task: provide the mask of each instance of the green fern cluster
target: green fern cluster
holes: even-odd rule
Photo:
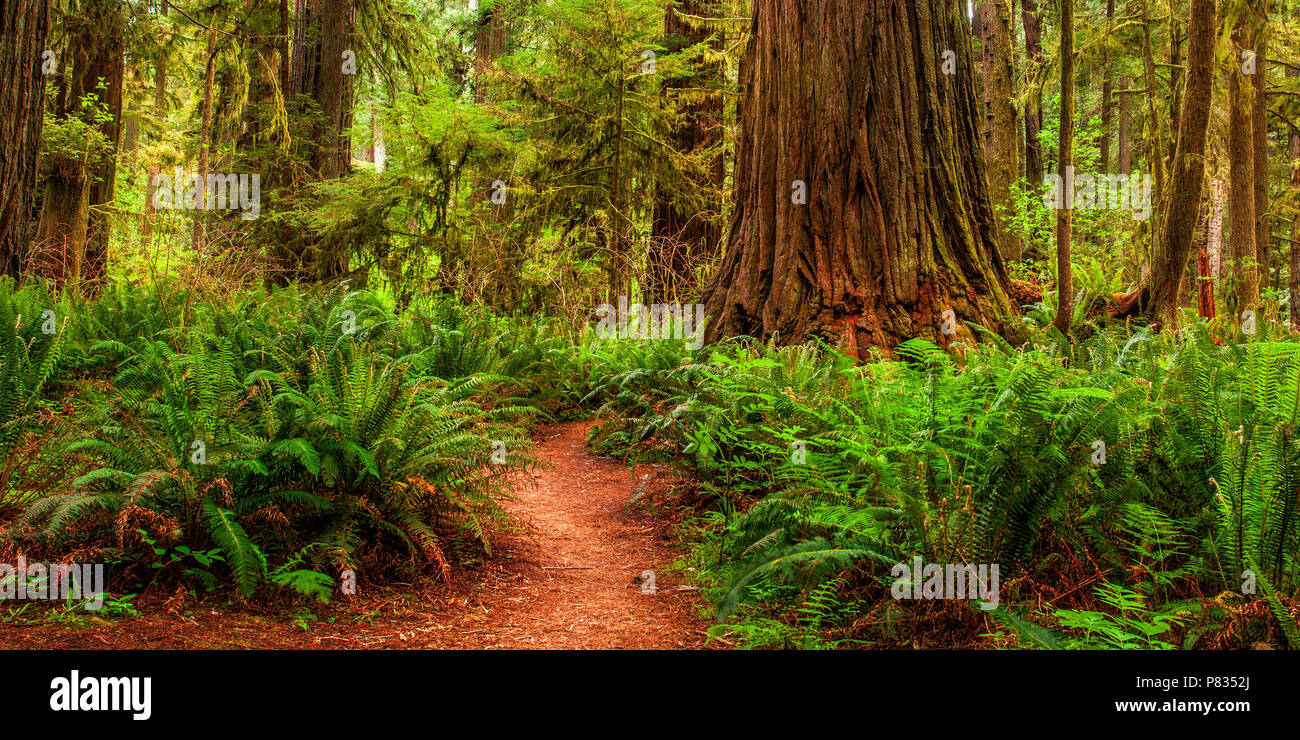
[[[406,562],[446,576],[455,558],[491,549],[490,534],[504,516],[498,500],[508,494],[507,477],[532,464],[525,428],[536,412],[522,397],[528,380],[491,371],[519,371],[529,366],[500,345],[506,327],[486,320],[445,327],[437,319],[459,317],[435,304],[422,314],[398,316],[370,292],[306,294],[293,289],[225,303],[197,302],[169,313],[128,292],[78,306],[59,334],[23,336],[14,306],[48,299],[32,289],[0,295],[0,337],[7,351],[0,372],[0,413],[6,414],[1,438],[7,454],[69,340],[87,359],[80,370],[103,379],[86,384],[77,396],[78,434],[59,448],[60,464],[79,472],[63,489],[35,500],[10,528],[7,537],[22,546],[58,552],[99,546],[127,564],[147,561],[153,545],[217,549],[212,567],[225,568],[241,593],[248,595],[267,582],[320,597],[322,580],[349,568],[375,577]]]

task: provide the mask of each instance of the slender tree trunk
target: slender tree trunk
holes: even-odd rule
[[[86,30],[85,43],[90,47],[92,38],[98,41],[79,72],[77,78],[83,86],[79,89],[74,81],[73,96],[96,92],[108,116],[97,125],[111,149],[95,166],[93,179],[89,184],[88,203],[89,207],[84,268],[81,276],[87,293],[97,294],[106,279],[108,248],[112,228],[110,212],[115,200],[115,188],[122,119],[125,64],[125,8],[119,0],[94,0],[95,17],[98,22]]]
[[[1042,127],[1042,90],[1040,85],[1030,83],[1027,93],[1024,113],[1025,127],[1025,175],[1030,186],[1034,188],[1040,187],[1043,181],[1044,173],[1041,144],[1039,140],[1039,133]],[[1042,63],[1041,39],[1042,25],[1039,11],[1038,0],[1022,0],[1022,17],[1025,35],[1026,79],[1031,76],[1030,72],[1037,69]]]
[[[1260,290],[1268,290],[1272,284],[1270,248],[1271,226],[1268,203],[1268,152],[1266,102],[1267,2],[1260,2],[1254,10],[1256,69],[1251,79],[1253,89],[1252,106],[1252,135],[1256,255],[1259,265]]]
[[[1117,138],[1117,172],[1127,175],[1131,173],[1131,120],[1129,94],[1119,96],[1118,105],[1119,112]],[[1120,77],[1119,82],[1120,89],[1127,89],[1131,87],[1133,81],[1128,77]]]
[[[287,101],[291,93],[292,79],[292,56],[291,52],[292,22],[289,7],[288,0],[279,0],[279,6],[280,22],[279,35],[280,63],[279,76],[281,96]]]
[[[1300,331],[1300,209],[1298,209],[1292,220],[1289,254],[1290,258],[1289,287],[1291,322],[1293,330]],[[1292,188],[1294,202],[1300,204],[1300,130],[1293,128],[1290,139],[1290,157],[1292,164],[1290,184]],[[1300,77],[1300,70],[1290,68],[1287,72],[1288,77]]]
[[[1216,316],[1215,291],[1221,273],[1222,259],[1223,214],[1226,200],[1222,181],[1216,180],[1210,183],[1210,205],[1202,216],[1202,238],[1197,260],[1198,280],[1198,315],[1208,320]]]
[[[677,189],[658,181],[647,260],[647,277],[644,291],[647,304],[682,300],[696,291],[694,270],[720,242],[721,226],[717,223],[725,175],[722,155],[719,150],[709,161],[705,170],[684,184],[703,205],[699,208],[684,208],[673,191]],[[682,125],[673,132],[672,144],[677,151],[690,154],[720,148],[723,131],[721,99],[713,98],[684,104]],[[665,13],[665,37],[675,53],[710,38],[707,30],[690,25],[678,15],[677,8],[690,15],[702,15],[705,9],[701,0],[685,0],[677,6],[669,5]],[[711,88],[720,83],[724,70],[713,67],[687,79],[674,79],[664,83],[664,95],[675,95],[679,90]]]
[[[1016,331],[1006,274],[994,240],[994,226],[980,151],[979,109],[971,76],[972,50],[957,0],[755,0],[745,65],[745,98],[736,175],[736,205],[726,253],[707,295],[708,338],[747,335],[795,344],[814,334],[839,343],[848,353],[863,356],[868,345],[891,347],[908,338],[923,337],[943,343],[971,335],[967,320],[999,332]],[[942,50],[954,51],[958,75],[942,74]]]
[[[1143,55],[1146,89],[1146,93],[1143,97],[1147,102],[1147,114],[1146,159],[1152,171],[1155,193],[1164,193],[1164,158],[1162,154],[1164,137],[1161,125],[1161,120],[1156,111],[1157,91],[1157,81],[1153,48],[1151,23],[1148,11],[1148,0],[1142,0],[1141,7],[1143,42]]]
[[[1103,60],[1103,78],[1101,104],[1101,131],[1098,138],[1100,167],[1101,172],[1110,172],[1111,158],[1111,138],[1113,111],[1113,78],[1111,61],[1108,54]],[[1114,0],[1106,0],[1106,28],[1109,35],[1114,12]]]
[[[1059,0],[1059,11],[1060,110],[1058,170],[1064,181],[1073,165],[1074,101],[1073,0]],[[1056,211],[1056,247],[1058,308],[1053,324],[1058,331],[1068,336],[1073,314],[1073,293],[1071,259],[1071,233],[1072,211],[1067,200]]]
[[[1229,73],[1230,120],[1229,124],[1230,218],[1231,235],[1230,240],[1235,272],[1235,314],[1255,308],[1259,297],[1258,259],[1255,233],[1254,146],[1253,126],[1251,106],[1252,88],[1249,76],[1243,73],[1242,50],[1253,50],[1253,35],[1249,13],[1244,10],[1237,20],[1232,36],[1235,48]]]
[[[46,0],[0,0],[0,20],[5,32],[0,38],[0,272],[17,280],[26,266],[29,239],[31,234],[33,201],[36,185],[37,162],[43,122],[44,75],[42,68],[48,25]]]
[[[1215,0],[1192,0],[1189,23],[1188,54],[1184,103],[1180,116],[1177,154],[1171,176],[1171,191],[1175,196],[1168,199],[1168,210],[1161,222],[1160,236],[1153,250],[1152,267],[1144,285],[1120,303],[1120,315],[1139,313],[1151,316],[1170,326],[1176,321],[1182,292],[1182,281],[1190,256],[1194,229],[1198,220],[1204,171],[1204,155],[1214,76]],[[1177,197],[1194,192],[1198,197]]]
[[[1211,183],[1210,213],[1208,214],[1206,240],[1209,263],[1209,276],[1212,280],[1214,287],[1218,287],[1224,272],[1224,232],[1223,228],[1227,202],[1227,185],[1222,179],[1215,178]]]
[[[1169,17],[1170,37],[1170,55],[1169,62],[1171,73],[1170,113],[1169,118],[1171,132],[1167,142],[1166,163],[1165,167],[1166,171],[1172,171],[1173,161],[1176,154],[1177,140],[1177,132],[1181,116],[1182,92],[1181,80],[1174,71],[1182,68],[1182,21],[1177,18],[1175,13],[1170,13]]]
[[[197,250],[206,249],[206,228],[207,214],[204,210],[206,178],[209,172],[210,156],[213,134],[213,118],[216,53],[216,30],[210,30],[208,34],[205,58],[205,79],[202,99],[200,137],[197,160],[197,172],[200,183],[200,202],[193,214],[192,233],[192,245]]]
[[[508,41],[508,26],[505,14],[498,12],[496,6],[483,11],[484,15],[479,24],[475,39],[475,75],[474,86],[475,102],[482,104],[488,100],[490,86],[487,79],[497,60],[504,55]]]
[[[1020,260],[1021,244],[1016,232],[1006,224],[1013,206],[1010,188],[1018,175],[1017,125],[1013,89],[1014,68],[1012,55],[1009,0],[982,0],[980,14],[982,28],[984,115],[984,148],[991,200],[994,208],[998,248],[1004,260]]]
[[[355,10],[352,0],[338,0],[325,4],[321,20],[320,64],[316,90],[316,99],[320,107],[322,121],[317,131],[314,165],[321,179],[336,179],[350,170],[351,154],[350,138],[345,135],[345,129],[351,125],[351,95],[355,74],[344,74],[344,52],[357,50],[352,38],[354,28]]]

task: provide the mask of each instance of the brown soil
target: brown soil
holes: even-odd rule
[[[457,571],[450,586],[437,581],[383,588],[362,588],[358,596],[315,609],[251,604],[242,608],[205,602],[186,603],[183,589],[171,598],[153,597],[139,603],[142,616],[104,619],[87,612],[39,624],[0,618],[0,648],[38,649],[133,648],[483,649],[508,648],[575,649],[675,649],[704,647],[706,622],[700,617],[701,602],[694,590],[663,570],[674,560],[659,522],[628,503],[644,481],[616,461],[590,456],[583,445],[588,424],[572,423],[541,429],[537,454],[544,467],[529,475],[532,484],[515,486],[519,500],[505,502],[519,529],[501,536],[487,566]],[[644,594],[638,579],[645,570],[654,570],[657,594]]]

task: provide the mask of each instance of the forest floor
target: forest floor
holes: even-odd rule
[[[370,588],[360,583],[358,595],[314,608],[252,603],[243,606],[192,599],[183,588],[169,598],[165,594],[146,597],[137,604],[139,615],[104,618],[80,609],[37,620],[10,620],[0,612],[0,648],[115,649],[293,648],[302,649],[676,649],[704,647],[706,622],[701,616],[701,603],[693,587],[683,585],[666,570],[676,557],[663,522],[628,502],[651,478],[639,476],[615,460],[591,456],[584,444],[589,423],[563,423],[538,430],[536,454],[541,465],[514,487],[519,500],[504,502],[517,527],[497,538],[492,556],[481,566],[454,569],[450,585],[429,577],[426,583]],[[644,570],[654,571],[657,594],[644,594],[638,580]]]

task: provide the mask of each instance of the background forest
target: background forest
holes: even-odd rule
[[[591,418],[593,451],[677,471],[677,483],[644,501],[680,542],[679,574],[700,588],[711,641],[745,647],[1293,648],[1300,644],[1300,229],[1300,3],[1277,0],[0,0],[0,482],[0,557],[110,563],[114,612],[136,615],[136,595],[181,588],[193,597],[332,608],[344,573],[364,584],[442,578],[490,560],[513,483],[536,464],[529,435],[545,421]],[[891,567],[920,557],[927,563],[998,563],[1001,603],[891,597]],[[602,332],[603,306],[630,305],[631,331]],[[22,625],[47,616],[0,610],[0,620]],[[648,321],[651,306],[681,308],[670,322]],[[708,319],[698,342],[691,335],[695,306]]]

